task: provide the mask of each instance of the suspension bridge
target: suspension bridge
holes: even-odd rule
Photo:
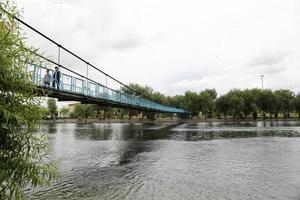
[[[56,98],[60,101],[78,101],[82,103],[89,104],[97,104],[103,106],[108,106],[118,108],[124,108],[137,110],[144,111],[148,111],[162,113],[172,113],[183,114],[187,112],[185,110],[164,105],[155,102],[133,95],[124,93],[120,91],[109,88],[101,84],[87,79],[83,79],[73,76],[66,74],[61,74],[59,89],[49,86],[44,85],[43,78],[46,73],[47,68],[32,63],[30,67],[29,65],[29,70],[32,74],[32,81],[38,86],[36,91],[39,96],[44,96]],[[50,70],[51,77],[53,77],[54,71]]]
[[[95,104],[103,106],[107,106],[117,108],[122,108],[159,113],[174,113],[182,115],[189,113],[186,110],[156,103],[144,97],[132,88],[101,70],[87,61],[39,31],[27,23],[15,16],[13,18],[45,39],[57,46],[58,50],[58,58],[57,62],[34,52],[38,56],[51,65],[41,64],[30,63],[27,70],[31,73],[32,81],[37,85],[36,94],[40,96],[44,96],[56,98],[60,101],[76,101],[87,104]],[[128,89],[132,94],[123,93],[121,89],[115,89],[111,88],[88,77],[88,72],[86,76],[65,66],[60,62],[61,52],[62,50],[84,63],[87,71],[92,67],[100,75],[105,76],[106,80],[110,79],[121,86]],[[52,78],[54,74],[53,66],[57,66],[65,71],[60,75],[59,87],[52,87],[52,84],[48,85],[44,84],[43,80],[47,70],[48,69]],[[49,82],[55,81],[54,79]]]

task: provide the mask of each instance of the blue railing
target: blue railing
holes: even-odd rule
[[[80,94],[104,100],[108,100],[113,102],[135,106],[146,108],[163,112],[176,113],[186,113],[186,110],[171,107],[156,103],[152,101],[148,100],[132,95],[117,91],[95,82],[79,78],[66,74],[61,73],[60,83],[59,86],[59,90],[62,91]],[[32,72],[32,79],[35,84],[39,86],[44,86],[43,79],[46,73],[47,68],[46,68],[33,64],[32,63],[30,71]],[[51,77],[53,77],[54,71],[50,70]],[[52,83],[53,79],[50,83],[51,89]]]

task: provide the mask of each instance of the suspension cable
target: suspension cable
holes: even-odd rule
[[[4,11],[22,24],[24,25],[38,34],[43,37],[57,46],[58,46],[59,50],[62,49],[64,50],[75,57],[93,68],[106,76],[110,78],[118,83],[134,92],[137,95],[145,96],[132,88],[125,84],[113,77],[101,70],[95,66],[79,56],[73,52],[63,46],[57,42],[41,32],[24,21],[7,11],[3,8],[2,8]],[[59,66],[61,66],[60,63]]]

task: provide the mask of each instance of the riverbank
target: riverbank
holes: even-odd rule
[[[230,123],[237,122],[264,122],[262,121],[268,122],[273,121],[271,122],[282,121],[300,121],[300,119],[298,118],[291,118],[283,119],[285,118],[271,119],[265,119],[259,118],[255,120],[249,118],[249,119],[236,120],[230,119],[226,119],[228,120],[214,118],[206,119],[195,119],[197,118],[191,119],[186,119],[172,118],[174,119],[168,118],[158,118],[154,121],[146,119],[141,120],[137,118],[134,118],[130,120],[128,119],[108,119],[104,120],[94,119],[81,120],[75,119],[66,119],[46,120],[41,120],[40,123],[192,123],[205,122],[209,123],[216,122],[226,122]]]

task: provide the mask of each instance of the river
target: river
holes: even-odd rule
[[[78,124],[72,123],[44,124],[40,126],[40,131],[48,135],[51,148],[52,148],[50,158],[59,161],[59,170],[61,174],[61,179],[49,187],[30,189],[26,191],[29,199],[80,199],[91,200],[126,199],[130,200],[151,199],[155,200],[218,199],[300,199],[300,122],[267,122],[227,123],[216,122],[214,123],[185,123],[181,124],[169,123],[108,123]]]

